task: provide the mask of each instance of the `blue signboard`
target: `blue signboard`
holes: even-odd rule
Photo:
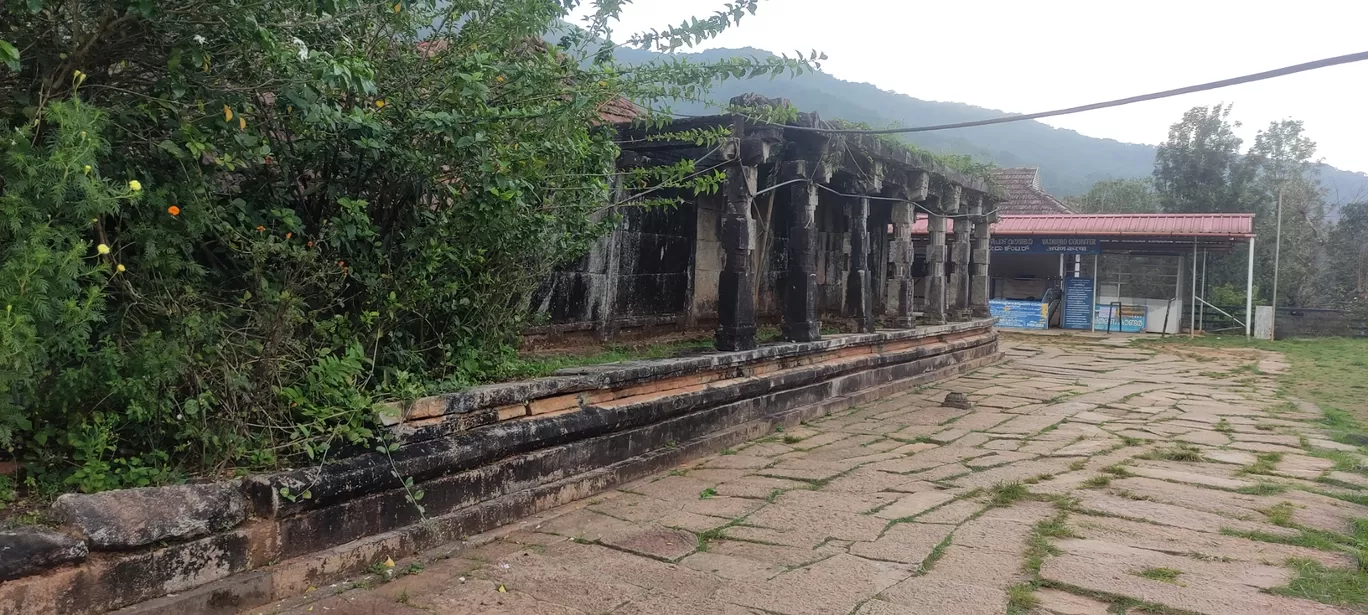
[[[1096,304],[1095,326],[1097,331],[1103,331],[1135,333],[1145,331],[1147,324],[1147,307],[1143,305],[1120,305]]]
[[[998,319],[997,326],[1009,328],[1048,329],[1048,310],[1049,304],[1033,301],[995,300],[990,300],[989,304],[991,315]]]
[[[1102,251],[1099,240],[1095,238],[1077,237],[993,237],[990,242],[990,251],[994,253],[1038,254],[1098,254]]]
[[[1094,284],[1092,278],[1065,278],[1064,285],[1063,315],[1061,321],[1062,327],[1066,329],[1089,329],[1092,325]]]

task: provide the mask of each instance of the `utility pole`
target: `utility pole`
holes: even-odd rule
[[[1278,191],[1276,211],[1275,256],[1273,286],[1272,292],[1271,337],[1276,340],[1276,326],[1278,299],[1280,255],[1281,242],[1282,210],[1283,192],[1285,184],[1285,179],[1279,186]]]

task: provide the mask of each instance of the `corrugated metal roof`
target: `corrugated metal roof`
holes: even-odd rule
[[[1048,215],[1004,216],[993,228],[993,233],[1000,235],[1073,235],[1131,237],[1214,237],[1247,238],[1253,236],[1253,214],[1094,214]]]
[[[1070,214],[1066,215],[1003,215],[998,223],[993,224],[993,235],[1034,236],[1082,236],[1122,238],[1127,237],[1161,238],[1166,237],[1196,237],[1249,238],[1254,236],[1253,214]],[[912,232],[916,235],[927,235],[927,220],[920,214]],[[948,228],[953,231],[953,219]]]

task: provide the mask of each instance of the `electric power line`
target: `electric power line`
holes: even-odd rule
[[[790,125],[784,124],[786,129],[836,134],[874,135],[925,132],[991,125],[1044,118],[1132,104],[1270,79],[1332,66],[1368,60],[1368,51],[1328,58],[1248,75],[1125,98],[1056,110],[957,123],[905,128],[873,129],[833,129]]]

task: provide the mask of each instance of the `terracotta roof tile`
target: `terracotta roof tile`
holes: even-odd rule
[[[1040,188],[1039,169],[1034,167],[996,169],[994,178],[1007,194],[1008,199],[999,204],[997,209],[1000,215],[1010,215],[1070,214],[1074,213],[1069,207]]]

